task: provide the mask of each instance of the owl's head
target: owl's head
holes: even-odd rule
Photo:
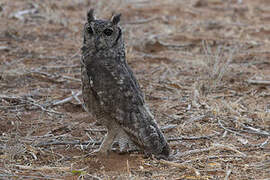
[[[84,44],[82,50],[91,49],[95,48],[95,52],[96,51],[111,49],[118,46],[122,44],[122,34],[121,29],[118,24],[119,23],[121,14],[113,15],[111,19],[109,20],[99,20],[95,19],[94,14],[94,10],[90,9],[87,14],[87,22],[85,23],[84,30]]]

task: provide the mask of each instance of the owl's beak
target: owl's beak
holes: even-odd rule
[[[102,38],[102,35],[98,36],[95,40],[95,45],[96,51],[102,50],[103,48],[103,50],[109,48],[109,44]]]

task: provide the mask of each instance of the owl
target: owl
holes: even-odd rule
[[[139,84],[131,69],[126,62],[125,49],[122,30],[119,24],[121,14],[114,15],[110,20],[100,20],[95,18],[93,12],[93,8],[87,12],[87,21],[84,26],[83,35],[83,40],[81,62],[82,84],[82,93],[85,109],[95,117],[95,119],[107,128],[107,133],[98,151],[100,153],[108,154],[112,149],[112,145],[117,143],[121,153],[137,147],[147,155],[153,155],[159,158],[165,158],[169,156],[170,152],[169,146],[154,118],[145,102],[144,96]]]

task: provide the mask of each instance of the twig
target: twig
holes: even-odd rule
[[[72,94],[72,96],[70,96],[62,100],[54,102],[52,105],[52,106],[61,105],[59,104],[64,104],[71,101],[73,98],[78,101],[77,98],[78,96],[82,94],[82,91],[78,91],[75,95],[73,91]]]
[[[241,158],[242,161],[243,156],[237,155],[222,155],[220,156],[205,156],[193,159],[188,160],[181,163],[182,164],[183,164],[199,161],[212,159],[216,159],[231,158]]]
[[[193,136],[189,137],[185,136],[180,137],[170,138],[166,139],[170,142],[171,141],[189,140],[196,140],[205,139],[209,139],[215,136],[220,135],[220,133],[214,133],[216,134],[212,134],[207,136],[200,136],[196,137],[196,136],[191,137]]]
[[[78,140],[70,141],[62,141],[54,140],[56,141],[42,142],[41,142],[35,145],[37,147],[43,147],[55,145],[87,145],[91,144],[95,145],[99,145],[103,142],[99,141],[90,141],[82,142]]]
[[[42,105],[35,103],[33,99],[29,97],[26,99],[29,99],[29,101],[26,101],[33,105],[37,107],[46,112],[52,113],[60,115],[63,115],[63,113],[52,110],[49,110],[42,106]]]
[[[78,96],[82,94],[82,91],[79,91],[77,94],[77,96],[74,91],[71,91],[74,98],[79,104],[83,104],[78,97]]]
[[[179,121],[180,118],[174,116],[177,116],[175,115],[169,115],[165,113],[162,113],[163,115],[171,119],[173,119],[169,122],[175,121]]]
[[[222,138],[225,138],[227,136],[228,132],[229,131],[225,130],[222,136]]]
[[[70,167],[51,167],[47,166],[37,167],[30,166],[18,165],[14,164],[10,166],[18,167],[19,169],[32,170],[42,171],[51,170],[57,170],[64,171],[68,171],[72,168]]]
[[[184,44],[180,45],[174,44],[169,44],[159,40],[158,41],[162,46],[172,48],[181,48],[193,46],[193,44],[191,43]]]
[[[22,98],[20,97],[14,96],[0,95],[0,99],[3,99],[9,101],[15,101],[16,99],[17,102],[21,102],[22,100]]]
[[[58,66],[43,66],[43,68],[48,69],[55,69],[68,68],[79,68],[82,66],[78,65],[60,65]]]
[[[127,173],[129,176],[130,178],[131,176],[131,174],[130,167],[128,159],[127,159],[126,163],[127,167]]]
[[[175,124],[171,124],[164,126],[160,127],[160,129],[164,131],[164,130],[168,130],[176,128],[178,126]]]
[[[51,82],[54,83],[62,83],[65,81],[63,80],[58,80],[60,77],[60,75],[50,74],[46,72],[42,72],[35,70],[37,71],[32,71],[28,72],[31,76],[35,77],[35,76],[39,78],[40,79],[46,79],[46,80]]]
[[[270,85],[270,81],[264,80],[247,80],[248,83],[253,84],[266,85]]]
[[[270,136],[270,133],[269,133],[265,131],[263,131],[259,129],[254,128],[250,126],[245,126],[245,125],[241,123],[241,124],[244,128],[252,130],[253,131],[243,130],[237,130],[240,132],[254,134],[265,136]],[[221,122],[221,120],[218,120],[218,123],[220,126],[221,127],[225,130],[232,133],[237,134],[235,135],[241,136],[247,138],[247,136],[245,135],[239,134],[241,133],[236,132],[236,129],[234,129],[230,128],[230,129],[224,126]],[[249,137],[249,138],[254,139],[254,138]]]
[[[92,178],[90,179],[97,180],[102,180],[102,179],[96,176],[89,174],[88,174],[84,177],[86,178],[88,176]],[[83,179],[83,178],[82,177],[82,179]]]
[[[11,49],[9,47],[5,46],[0,46],[0,51],[9,51]]]
[[[15,13],[12,15],[10,16],[13,17],[14,17],[20,20],[24,20],[24,19],[23,15],[28,14],[33,14],[37,12],[38,11],[35,7],[34,9],[30,9],[19,11]]]
[[[209,147],[209,148],[198,149],[182,152],[184,153],[178,153],[175,155],[174,156],[178,158],[180,157],[187,156],[193,154],[205,152],[209,151],[213,149],[213,147]]]
[[[13,177],[17,179],[21,178],[22,179],[52,179],[53,180],[61,178],[59,177],[49,177],[47,176],[43,177],[45,176],[41,177],[35,176],[31,176],[17,175],[13,174],[15,175],[5,174],[0,174],[0,177]]]
[[[106,133],[108,131],[105,129],[85,129],[85,131],[96,132]]]
[[[224,179],[224,180],[228,180],[230,175],[232,171],[231,169],[230,169],[226,171],[226,175]]]
[[[71,77],[63,75],[62,74],[62,78],[75,81],[80,82],[81,82],[81,80],[76,78]]]
[[[64,75],[54,74],[50,74],[46,72],[34,71],[29,71],[31,72],[27,72],[31,74],[42,75],[39,77],[43,78],[46,77],[48,81],[50,81],[56,83],[62,83],[65,81],[63,80],[57,80],[61,78],[70,80],[78,82],[82,82],[80,81],[82,80],[78,79]]]
[[[269,169],[270,165],[270,161],[268,160],[264,160],[260,162],[253,163],[249,165],[248,166],[254,169],[256,168],[257,169],[263,169],[261,168],[266,169],[266,168]]]
[[[193,122],[202,120],[204,118],[209,116],[209,115],[207,112],[206,114],[199,116],[194,117],[184,122],[183,125],[184,126],[187,124],[193,123]]]
[[[173,156],[177,157],[181,157],[186,156],[193,154],[205,152],[215,149],[226,149],[236,152],[244,157],[246,157],[246,154],[243,153],[230,146],[226,145],[218,144],[213,144],[213,146],[207,148],[199,149],[192,150],[183,152],[184,153],[178,153],[175,155]]]
[[[200,174],[198,170],[190,166],[186,165],[185,165],[178,163],[173,162],[164,160],[160,160],[159,162],[166,165],[176,167],[180,169],[189,169],[193,171],[198,177]]]
[[[265,131],[261,131],[263,130],[257,129],[256,128],[249,126],[245,126],[243,123],[242,125],[243,127],[252,131],[245,131],[245,132],[261,135],[270,136],[270,133],[269,133]]]
[[[221,120],[218,120],[218,123],[220,126],[222,128],[226,131],[233,133],[239,136],[246,137],[246,136],[232,130],[225,127],[224,126],[221,122]]]
[[[31,154],[35,161],[36,159],[37,161],[37,157],[35,153],[30,151],[31,152],[27,152]]]
[[[16,105],[16,107],[19,106],[25,106],[26,103],[27,104],[27,103],[35,106],[46,112],[52,113],[60,115],[63,115],[63,113],[52,110],[49,110],[44,107],[41,105],[35,102],[35,100],[30,97],[20,97],[12,96],[0,95],[0,99],[4,99],[10,102],[14,101],[19,103],[25,103],[25,104],[21,105],[21,104],[20,105]],[[15,106],[11,106],[9,107],[13,107]],[[34,108],[33,108],[31,109],[36,109]]]
[[[264,148],[270,139],[270,137],[268,137],[267,140],[262,143],[261,143],[259,147],[263,148],[263,146]]]
[[[214,146],[215,147],[223,149],[225,149],[233,151],[243,156],[244,157],[248,156],[247,155],[243,153],[231,146],[217,143],[213,144]]]

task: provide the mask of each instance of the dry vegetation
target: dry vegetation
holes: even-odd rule
[[[167,0],[145,1],[141,0],[93,1],[73,0],[49,1],[27,0],[1,0],[0,7],[0,179],[124,179],[270,179],[270,0],[265,0]],[[100,126],[81,108],[80,81],[80,58],[81,32],[86,12],[90,7],[94,7],[98,17],[109,18],[113,12],[122,12],[122,26],[125,30],[125,38],[127,46],[127,58],[141,84],[146,96],[147,101],[169,141],[173,152],[172,161],[145,158],[139,153],[121,155],[113,154],[106,158],[85,156],[98,147],[106,131]]]

